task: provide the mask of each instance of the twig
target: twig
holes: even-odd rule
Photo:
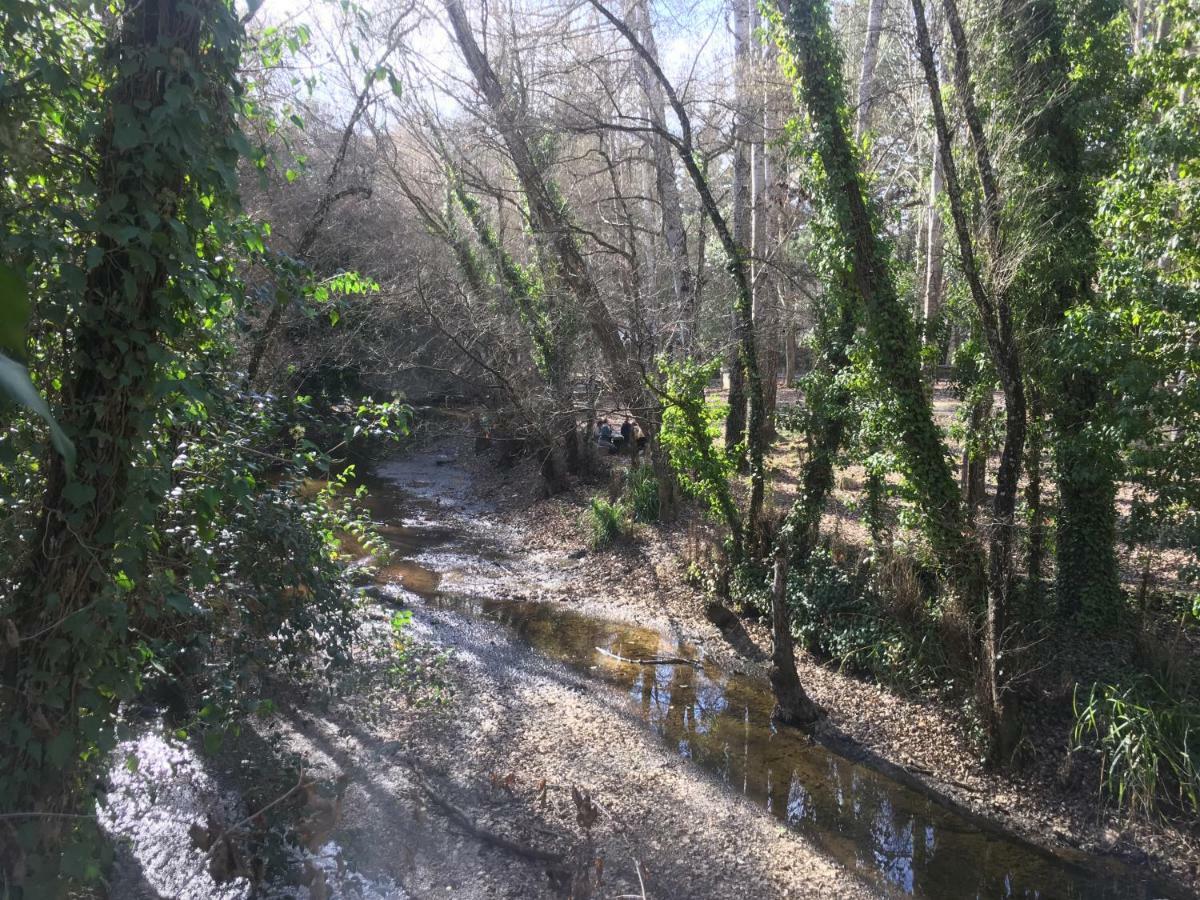
[[[413,762],[409,761],[409,767],[417,784],[431,801],[441,809],[454,823],[474,837],[525,858],[543,862],[558,863],[563,860],[562,854],[524,845],[477,825],[467,814],[434,790],[423,777]]]
[[[609,657],[625,663],[637,665],[686,665],[696,668],[700,667],[700,663],[696,660],[673,656],[659,657],[633,658],[625,657],[596,646],[595,649],[602,654]]]
[[[205,854],[205,859],[209,858],[215,850],[233,834],[238,831],[244,826],[290,797],[306,785],[302,768],[297,783],[287,791],[258,810],[232,826],[223,829],[220,835],[214,839],[211,845]]]

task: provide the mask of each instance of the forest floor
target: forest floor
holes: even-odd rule
[[[971,872],[948,833],[940,869],[914,875],[912,834],[883,878],[836,834],[825,843],[781,821],[780,804],[803,817],[805,791],[765,783],[767,809],[749,781],[735,785],[698,766],[709,701],[688,691],[688,668],[657,668],[650,682],[632,665],[574,661],[600,639],[567,615],[625,624],[622,639],[640,646],[685,647],[735,679],[762,679],[769,647],[767,631],[751,622],[723,634],[703,616],[707,596],[685,580],[686,566],[705,543],[706,527],[696,521],[641,528],[608,553],[586,552],[581,512],[605,480],[548,500],[537,497],[537,479],[528,460],[501,472],[490,457],[473,455],[469,435],[443,426],[422,437],[401,457],[380,467],[372,484],[374,517],[398,553],[374,578],[357,663],[332,682],[276,679],[263,685],[277,708],[206,762],[229,818],[278,802],[257,822],[309,848],[266,865],[267,896],[320,900],[336,897],[778,897],[957,896],[937,879]],[[951,802],[1043,846],[1105,854],[1183,884],[1183,896],[1200,888],[1200,842],[1182,826],[1123,820],[1101,804],[1093,780],[1078,775],[1058,731],[1049,730],[1058,745],[1037,753],[1021,778],[987,771],[965,718],[939,698],[906,696],[831,669],[801,653],[799,675],[838,731]],[[193,873],[205,856],[178,823],[171,852],[134,847],[141,867],[126,860],[111,897],[249,897],[236,882],[177,890],[154,879],[150,861],[170,858]],[[487,607],[495,602],[551,609],[550,619],[521,622]],[[652,728],[630,696],[663,704]],[[681,716],[695,747],[664,739]],[[307,797],[292,794],[299,766],[316,784]],[[567,630],[579,638],[561,654],[537,648],[559,647]],[[213,872],[216,882],[246,872]]]

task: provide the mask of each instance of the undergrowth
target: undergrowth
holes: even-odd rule
[[[625,494],[633,520],[640,523],[649,524],[659,521],[660,513],[658,487],[658,480],[649,466],[643,465],[633,468],[628,477]]]
[[[1200,813],[1200,705],[1185,694],[1168,689],[1152,676],[1140,675],[1125,684],[1094,683],[1084,699],[1077,686],[1074,702],[1075,718],[1072,737],[1078,750],[1087,741],[1094,741],[1101,758],[1101,786],[1121,809],[1151,817],[1173,808],[1192,814]]]
[[[897,583],[892,562],[858,566],[853,569],[835,560],[829,549],[821,546],[812,553],[805,571],[792,571],[788,576],[787,597],[793,636],[801,647],[818,658],[836,664],[837,668],[911,691],[926,690],[945,682],[945,663],[931,618],[924,614],[923,600],[910,591],[892,592]],[[745,609],[768,617],[770,610],[770,572],[762,567],[744,566],[731,577],[730,596]]]
[[[591,499],[588,509],[584,515],[585,524],[588,534],[588,546],[594,551],[606,549],[615,544],[626,531],[627,510],[625,504],[620,501],[611,502],[598,497]]]

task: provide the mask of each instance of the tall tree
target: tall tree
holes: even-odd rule
[[[749,413],[747,440],[750,487],[746,533],[751,546],[735,546],[736,562],[742,562],[746,553],[761,546],[763,508],[765,500],[765,408],[753,317],[753,298],[748,255],[745,245],[739,242],[717,203],[697,154],[691,116],[655,58],[641,42],[632,28],[604,5],[603,0],[590,0],[592,6],[617,29],[659,82],[680,127],[678,136],[666,130],[662,133],[676,150],[700,199],[702,210],[716,233],[725,257],[725,267],[733,281],[733,306],[740,366],[745,370]]]
[[[689,354],[695,346],[697,325],[696,284],[689,256],[687,233],[684,222],[681,196],[676,178],[675,154],[670,144],[663,136],[667,126],[665,103],[662,87],[639,56],[634,58],[634,69],[640,86],[646,97],[649,117],[653,127],[648,138],[653,159],[658,205],[660,209],[660,230],[670,258],[672,283],[675,304],[671,326],[675,331],[674,345],[682,354]],[[629,19],[650,56],[657,61],[658,53],[648,0],[634,0]]]
[[[923,0],[911,0],[916,26],[917,47],[928,90],[942,168],[963,270],[1005,398],[1005,433],[990,529],[988,598],[983,654],[994,755],[1006,760],[1014,750],[1017,733],[1015,717],[1003,678],[1002,648],[1014,578],[1015,511],[1026,429],[1026,405],[1020,352],[1005,284],[984,286],[984,276],[968,220],[967,205],[958,176],[951,135],[941,95],[941,87],[928,29]],[[1000,219],[1001,200],[989,149],[975,102],[968,53],[954,0],[944,0],[946,13],[955,42],[955,79],[957,96],[964,110],[984,199],[984,231],[994,271],[1001,269],[1002,235]]]
[[[772,202],[778,190],[775,184],[777,161],[773,160],[766,132],[773,99],[768,82],[771,60],[763,45],[755,40],[753,53],[750,91],[751,113],[748,131],[751,147],[751,192],[752,196],[750,241],[751,273],[754,301],[754,318],[763,382],[765,412],[763,426],[766,430],[765,441],[774,436],[774,420],[779,362],[779,339],[775,289],[772,277],[771,253],[773,212]],[[760,33],[762,24],[759,6],[755,1],[751,14],[751,30],[754,35]]]
[[[116,707],[137,685],[132,621],[140,614],[140,598],[126,589],[146,572],[147,531],[156,511],[152,442],[164,399],[179,383],[169,366],[204,302],[208,269],[220,265],[202,256],[209,225],[230,206],[237,157],[233,102],[242,31],[231,6],[219,0],[144,0],[112,7],[111,32],[82,52],[94,52],[101,95],[95,111],[75,107],[73,115],[95,117],[94,145],[81,158],[87,168],[64,175],[79,193],[94,196],[93,216],[77,235],[86,246],[87,273],[64,335],[69,356],[62,383],[63,422],[78,451],[73,472],[58,455],[49,459],[41,515],[7,612],[21,650],[6,653],[2,667],[5,721],[0,731],[0,806],[31,815],[32,828],[21,832],[28,856],[31,895],[50,896],[52,889],[36,880],[56,865],[55,843],[88,816],[73,821],[81,760],[110,747]],[[42,11],[44,28],[75,27],[57,8]]]
[[[896,291],[888,249],[879,235],[879,228],[850,137],[840,55],[824,0],[781,1],[782,43],[795,62],[798,95],[808,114],[814,149],[821,162],[827,201],[835,214],[840,243],[836,251],[846,261],[848,280],[863,310],[867,350],[889,391],[890,426],[899,438],[902,468],[920,503],[926,534],[964,600],[973,601],[981,588],[981,561],[968,531],[959,496],[944,455],[943,446],[920,370],[918,340],[911,313]]]
[[[641,413],[646,404],[638,367],[621,338],[619,326],[608,308],[575,238],[564,202],[555,185],[546,175],[521,121],[520,107],[509,95],[477,42],[460,0],[443,0],[454,35],[478,89],[491,109],[495,124],[513,162],[528,208],[533,229],[558,268],[559,275],[578,300],[602,355],[608,365],[610,377],[622,402],[635,413]]]
[[[745,252],[750,249],[752,222],[752,168],[751,123],[753,119],[751,42],[749,0],[731,0],[734,40],[734,108],[732,209],[730,220],[732,241]],[[743,441],[746,433],[746,406],[745,365],[741,357],[740,344],[736,341],[739,325],[736,312],[731,312],[731,321],[735,342],[728,360],[729,382],[728,412],[725,431],[726,446],[733,447]],[[749,287],[753,291],[752,279]]]
[[[884,0],[869,0],[868,5],[864,46],[861,63],[855,123],[855,137],[860,140],[870,126],[870,119],[875,93],[875,74],[878,62],[884,11]]]
[[[1054,0],[1002,0],[997,34],[1007,73],[1011,103],[1004,116],[1020,137],[1018,157],[1022,170],[1042,187],[1028,214],[1039,252],[1036,265],[1029,265],[1027,287],[1037,298],[1031,305],[1032,322],[1051,338],[1048,354],[1037,363],[1048,387],[1046,399],[1053,425],[1053,452],[1059,497],[1055,531],[1056,587],[1060,608],[1066,616],[1085,612],[1097,619],[1111,619],[1120,597],[1116,551],[1115,479],[1119,463],[1102,427],[1105,393],[1094,361],[1055,350],[1072,309],[1092,306],[1098,247],[1091,225],[1094,210],[1092,161],[1097,150],[1088,146],[1084,130],[1100,118],[1096,91],[1119,93],[1118,77],[1092,77],[1087,85],[1078,83],[1077,72],[1090,70],[1098,61],[1122,58],[1106,51],[1112,32],[1106,27],[1120,12],[1120,3],[1108,0],[1059,7]],[[1066,31],[1069,22],[1074,34],[1088,34],[1087,43],[1068,46]]]

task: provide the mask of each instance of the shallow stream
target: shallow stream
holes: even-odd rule
[[[665,744],[735,792],[745,795],[886,895],[931,898],[1187,898],[1187,891],[1157,881],[1144,869],[1081,853],[1051,852],[952,811],[930,797],[814,743],[795,730],[776,727],[771,720],[772,696],[766,680],[726,670],[712,657],[650,629],[580,614],[562,603],[493,599],[496,587],[551,582],[563,575],[544,559],[526,560],[516,542],[497,532],[470,502],[464,473],[450,461],[426,457],[378,466],[371,477],[373,512],[395,552],[395,560],[379,574],[382,582],[399,587],[417,610],[423,605],[491,621],[513,632],[532,649],[612,688],[613,703],[624,703]],[[668,656],[695,660],[695,665],[643,665],[620,660]]]

